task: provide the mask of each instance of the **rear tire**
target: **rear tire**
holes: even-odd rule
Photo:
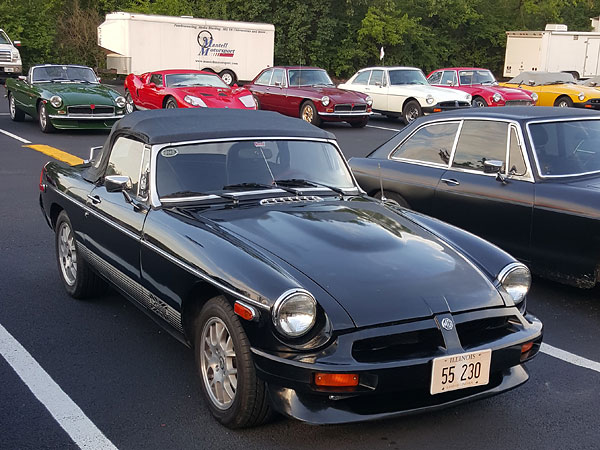
[[[9,107],[9,111],[10,117],[13,121],[18,122],[20,122],[24,120],[25,114],[22,110],[18,109],[18,108],[14,99],[14,96],[9,91],[8,95]]]
[[[317,126],[321,125],[321,120],[319,116],[316,108],[313,102],[307,99],[302,105],[300,111],[300,118],[305,121]]]
[[[53,133],[56,129],[51,122],[47,111],[45,103],[41,102],[38,109],[38,120],[40,127],[41,131],[45,133]]]
[[[225,83],[229,85],[229,86],[233,86],[237,80],[235,74],[231,70],[227,70],[227,69],[220,72],[219,75]]]
[[[55,242],[57,262],[60,276],[67,293],[72,297],[78,299],[83,299],[104,293],[106,288],[106,284],[89,266],[79,251],[72,226],[68,216],[63,209],[58,216],[55,227]]]
[[[411,100],[405,104],[403,108],[403,113],[402,111],[403,118],[406,124],[410,124],[418,118],[422,116],[422,111],[419,103],[415,100]]]
[[[204,395],[211,413],[222,424],[232,429],[257,426],[267,421],[271,412],[266,385],[257,375],[248,339],[238,317],[224,296],[216,296],[206,303],[194,323],[194,353]]]

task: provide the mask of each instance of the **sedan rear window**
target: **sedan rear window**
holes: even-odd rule
[[[540,175],[546,177],[578,175],[595,172],[600,172],[600,148],[598,144],[600,140],[600,120],[577,120],[575,121],[566,121],[530,124],[529,127]]]
[[[451,152],[459,124],[457,121],[450,123],[439,123],[423,127],[417,131],[395,151],[392,157],[436,164],[448,165]]]

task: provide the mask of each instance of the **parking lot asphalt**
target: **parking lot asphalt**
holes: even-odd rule
[[[587,449],[599,449],[600,431],[598,406],[600,399],[600,289],[580,290],[535,278],[528,300],[529,309],[545,323],[545,343],[569,353],[562,360],[543,352],[527,365],[532,378],[524,386],[503,395],[433,413],[371,423],[314,427],[281,417],[258,429],[231,431],[214,422],[201,396],[192,353],[126,300],[113,292],[92,301],[75,301],[68,296],[61,285],[55,261],[53,235],[39,211],[38,188],[40,169],[50,157],[22,145],[45,144],[85,159],[91,146],[103,145],[107,132],[62,132],[45,136],[32,119],[16,124],[9,119],[5,99],[0,99],[0,338],[0,349],[7,347],[2,328],[29,353],[67,399],[71,400],[88,420],[76,423],[91,436],[103,436],[118,449],[276,449],[366,449],[468,448]],[[75,423],[68,408],[53,414],[40,400],[40,391],[33,392],[4,357],[0,357],[0,449],[78,448],[63,425]],[[363,156],[392,136],[402,122],[374,117],[366,129],[354,129],[342,123],[324,126],[336,136],[346,157]],[[91,441],[87,448],[99,448],[101,440]],[[37,384],[42,391],[50,388],[38,379]],[[556,239],[569,239],[558,231]]]

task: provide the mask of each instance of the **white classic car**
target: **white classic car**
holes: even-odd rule
[[[338,88],[365,93],[373,98],[373,111],[383,114],[391,118],[402,116],[408,124],[422,115],[471,106],[471,95],[461,91],[457,91],[431,86],[420,69],[412,67],[371,67],[360,70],[345,83],[339,85]]]

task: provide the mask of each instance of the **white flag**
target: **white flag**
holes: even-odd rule
[[[380,60],[382,60],[384,58],[385,54],[383,46],[382,46],[380,50]]]

